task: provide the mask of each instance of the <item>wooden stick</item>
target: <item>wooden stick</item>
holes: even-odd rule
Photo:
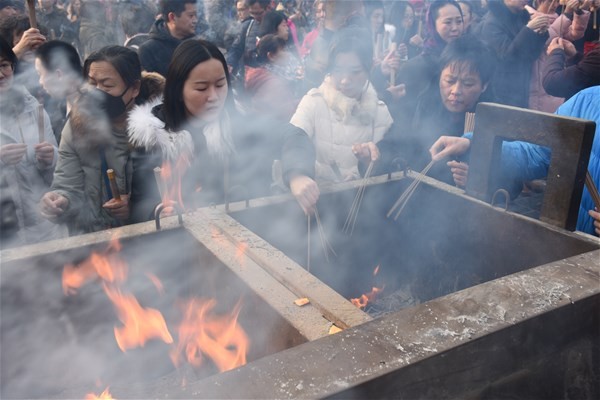
[[[311,256],[311,217],[309,213],[307,216],[307,271],[310,272]]]
[[[107,173],[110,184],[110,188],[112,193],[113,200],[114,199],[118,201],[121,201],[121,198],[119,189],[116,181],[116,177],[115,173],[113,169],[107,169],[106,173]]]
[[[595,207],[599,212],[600,210],[600,194],[595,184],[589,171],[589,169],[586,173],[585,184],[591,196],[594,203]]]
[[[40,103],[38,106],[38,133],[39,143],[41,143],[45,141],[45,132],[44,119],[44,109],[43,104]]]
[[[38,27],[36,16],[35,5],[35,0],[27,0],[28,11],[29,17],[30,27],[33,28],[37,29]]]

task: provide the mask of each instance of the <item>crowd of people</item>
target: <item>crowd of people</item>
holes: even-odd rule
[[[479,102],[486,101],[596,121],[597,126],[588,171],[600,187],[600,89],[599,0],[238,0],[38,0],[34,13],[20,0],[0,0],[0,143],[2,248],[97,231],[152,219],[157,205],[168,197],[185,209],[290,191],[306,214],[312,213],[319,198],[320,184],[360,179],[369,165],[378,174],[407,166],[418,171],[434,160],[431,177],[465,188],[468,177],[468,152],[471,135],[465,127],[465,118]],[[505,144],[501,181],[515,198],[530,180],[545,178],[551,158],[550,149],[523,142]],[[577,229],[600,236],[600,214],[585,188]]]

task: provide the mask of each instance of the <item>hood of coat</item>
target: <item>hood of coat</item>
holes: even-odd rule
[[[173,44],[178,44],[182,41],[171,35],[164,19],[160,18],[155,21],[149,33],[151,38],[161,41],[175,43]]]
[[[335,88],[329,76],[324,80],[319,89],[323,94],[323,97],[329,108],[334,114],[337,119],[343,122],[347,122],[354,117],[363,125],[368,125],[372,124],[376,117],[377,109],[379,101],[377,94],[369,81],[367,81],[367,85],[360,99],[349,98]]]
[[[130,113],[128,117],[128,134],[131,145],[137,148],[142,148],[148,152],[158,150],[160,151],[165,159],[171,162],[175,162],[182,157],[191,158],[194,152],[194,143],[190,133],[186,130],[182,130],[177,132],[173,132],[166,129],[164,121],[159,117],[162,104],[160,98],[151,102],[136,106]]]

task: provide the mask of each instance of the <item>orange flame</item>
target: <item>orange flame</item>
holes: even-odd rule
[[[128,349],[139,347],[143,347],[147,341],[153,338],[157,338],[162,340],[166,343],[173,343],[173,339],[168,329],[163,315],[157,310],[151,308],[143,309],[134,296],[121,293],[119,289],[111,288],[105,285],[104,288],[107,295],[114,305],[117,310],[118,317],[124,326],[114,328],[115,338],[120,349],[124,352]]]
[[[182,353],[185,353],[188,362],[197,367],[201,365],[203,360],[203,355],[211,359],[221,372],[229,370],[245,364],[249,340],[245,332],[236,322],[242,305],[238,303],[230,315],[217,316],[210,313],[216,304],[216,300],[191,299],[184,306],[184,318],[178,329],[179,342],[171,353],[171,358],[176,367],[181,364]]]
[[[357,307],[363,309],[366,307],[369,302],[374,300],[377,294],[383,290],[376,287],[373,287],[371,291],[369,293],[363,294],[358,298],[356,298],[350,299],[351,303]]]
[[[94,393],[90,393],[85,396],[85,400],[114,400],[112,396],[109,391],[109,388],[107,388],[99,395],[95,395]]]
[[[186,156],[180,156],[174,165],[166,160],[163,164],[162,163],[160,176],[164,186],[164,191],[162,194],[162,204],[167,205],[175,201],[183,208],[184,207],[182,198],[181,183],[182,177],[189,166],[190,165]]]
[[[70,263],[64,266],[62,278],[63,291],[65,295],[71,295],[76,293],[78,289],[90,281],[99,277],[106,282],[115,283],[119,283],[125,281],[127,274],[127,265],[120,257],[118,253],[121,249],[121,245],[115,236],[109,243],[107,248],[102,252],[98,252],[94,251],[88,258],[76,266]]]

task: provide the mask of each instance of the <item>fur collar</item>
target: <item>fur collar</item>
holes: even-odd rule
[[[376,115],[379,100],[375,91],[370,82],[367,82],[367,86],[360,99],[354,99],[346,96],[340,92],[334,87],[330,77],[328,75],[318,89],[323,93],[323,97],[329,108],[334,114],[337,119],[345,123],[354,117],[363,125],[368,125],[372,124]]]
[[[159,149],[166,160],[174,162],[183,156],[190,160],[194,150],[194,144],[191,135],[187,130],[183,130],[176,132],[172,132],[165,129],[165,123],[153,113],[153,108],[161,103],[161,99],[157,99],[151,102],[136,106],[130,113],[128,119],[128,133],[130,142],[134,147],[143,148],[147,151]]]

